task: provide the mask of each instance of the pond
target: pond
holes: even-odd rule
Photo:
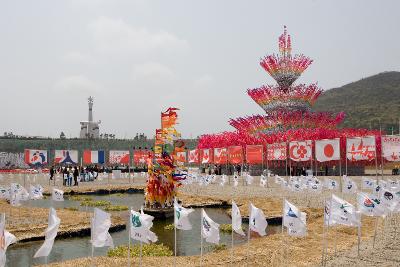
[[[56,239],[52,250],[47,260],[48,263],[64,261],[70,259],[91,256],[90,236],[61,239]],[[189,216],[193,227],[192,231],[185,231],[177,230],[177,255],[196,255],[200,254],[200,224],[201,208],[196,208],[194,212]],[[38,258],[34,259],[33,256],[42,244],[44,240],[16,244],[9,247],[7,251],[7,266],[13,267],[22,266],[31,266],[45,263],[46,258]],[[89,195],[95,200],[106,200],[110,201],[115,205],[125,205],[130,206],[136,210],[140,209],[143,202],[143,194],[137,194],[95,195]],[[174,250],[174,230],[164,230],[165,226],[173,223],[173,218],[165,220],[154,220],[154,224],[152,230],[158,237],[158,243],[162,243]],[[220,224],[226,224],[231,223],[231,219],[224,209],[214,208],[207,208],[206,211],[210,218]],[[76,207],[82,210],[87,210],[91,211],[93,208],[80,206],[80,202],[76,201],[68,200],[66,195],[64,202],[53,202],[54,208]],[[124,245],[128,245],[128,229],[122,231],[111,233],[115,246]],[[43,207],[51,207],[52,201],[48,199],[29,201],[25,203],[26,206]],[[220,244],[226,244],[228,248],[231,246],[231,234],[220,232]],[[103,256],[107,254],[108,248],[95,248],[94,253],[95,256]],[[234,240],[234,244],[240,244],[247,241],[247,237],[243,237],[235,234]],[[268,226],[267,230],[268,234],[273,234],[280,231],[280,226]],[[212,250],[212,245],[205,242],[203,248],[205,253]],[[118,212],[120,216],[128,220],[128,211],[123,212]],[[131,240],[133,245],[139,242]],[[244,228],[247,228],[247,224],[244,224]]]

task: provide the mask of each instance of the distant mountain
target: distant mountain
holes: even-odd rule
[[[379,124],[386,133],[391,134],[393,126],[395,135],[399,133],[400,107],[400,72],[390,71],[392,72],[384,72],[343,86],[339,88],[335,88],[325,91],[319,98],[314,106],[314,110],[319,111],[328,111],[336,113],[343,111],[347,114],[344,122],[340,127],[365,128],[379,129]]]

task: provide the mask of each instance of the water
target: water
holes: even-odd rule
[[[52,250],[47,260],[48,263],[64,261],[70,259],[83,257],[87,257],[91,255],[90,236],[64,239],[56,239]],[[44,240],[15,244],[8,248],[7,253],[7,266],[14,267],[21,266],[31,266],[45,263],[46,258],[40,258],[34,259],[33,256],[42,244]],[[189,216],[194,230],[186,231],[177,230],[177,255],[196,255],[200,254],[200,223],[201,209],[197,209]],[[112,195],[90,196],[96,200],[109,200],[115,205],[124,205],[131,206],[137,211],[143,203],[143,194],[125,194],[123,195]],[[158,237],[158,243],[162,243],[174,250],[174,230],[164,230],[164,226],[173,223],[173,218],[166,220],[155,220],[152,230]],[[223,209],[213,208],[211,209],[205,209],[210,218],[220,224],[231,223],[231,219]],[[111,233],[115,246],[128,244],[128,229],[122,231]],[[57,208],[70,207],[77,207],[81,210],[92,210],[92,208],[81,207],[79,202],[68,200],[66,196],[65,202],[53,202],[53,206]],[[24,204],[28,206],[43,207],[50,207],[51,200],[46,199],[42,200],[30,201]],[[230,233],[224,233],[220,232],[220,243],[225,244],[229,247],[231,246],[231,237]],[[107,254],[108,248],[94,248],[94,256],[103,256]],[[280,231],[280,227],[276,226],[270,226],[266,229],[269,235]],[[247,241],[247,237],[243,237],[235,234],[235,244],[243,243]],[[211,250],[212,244],[204,243],[204,252],[206,253]],[[120,216],[128,220],[128,211],[120,212]],[[130,244],[136,244],[138,241],[132,240]],[[245,223],[244,228],[248,228]]]

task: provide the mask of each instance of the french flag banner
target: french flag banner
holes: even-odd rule
[[[102,150],[84,150],[83,155],[83,163],[86,164],[104,164],[105,162],[105,152]]]

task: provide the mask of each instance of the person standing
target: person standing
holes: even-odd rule
[[[50,174],[50,178],[48,179],[53,180],[54,174],[54,169],[53,165],[50,169],[49,174]]]
[[[73,172],[74,182],[74,186],[78,186],[78,181],[79,171],[77,166],[75,166]]]

